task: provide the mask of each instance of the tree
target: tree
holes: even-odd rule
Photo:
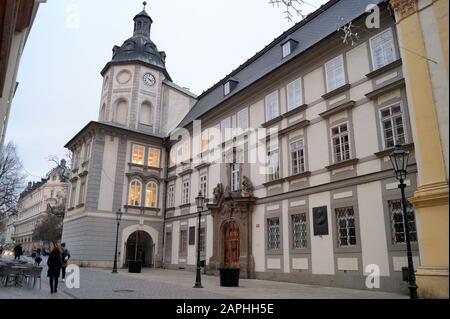
[[[0,215],[5,216],[5,214],[13,213],[17,213],[17,206],[20,194],[23,187],[23,182],[25,177],[22,172],[23,167],[17,153],[17,149],[15,143],[9,142],[6,147],[3,148],[0,158]]]
[[[36,227],[33,233],[33,240],[38,241],[42,241],[52,243],[54,247],[61,238],[62,234],[62,230],[63,218],[53,214],[47,214],[44,218],[42,222]]]

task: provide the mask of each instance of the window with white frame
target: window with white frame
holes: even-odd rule
[[[199,188],[202,195],[206,198],[208,197],[207,182],[207,176],[208,175],[204,174],[200,176],[200,183]]]
[[[268,250],[277,250],[281,248],[281,242],[280,225],[280,221],[279,217],[276,217],[272,218],[268,218],[267,221],[267,235],[268,233],[267,242],[267,246]]]
[[[160,149],[154,148],[149,148],[148,151],[148,166],[153,167],[159,167],[160,165]]]
[[[331,128],[331,135],[333,149],[334,159],[335,162],[339,162],[351,159],[350,145],[349,136],[348,123],[344,123],[337,126]]]
[[[392,237],[392,244],[406,244],[406,235],[402,203],[400,199],[397,200],[392,200],[388,201],[389,210],[390,214],[391,221]],[[407,202],[407,216],[409,229],[410,239],[411,242],[417,242],[417,232],[414,211],[414,209],[411,203]]]
[[[168,185],[167,206],[169,208],[171,208],[175,206],[175,187],[174,185],[170,185],[169,187]]]
[[[385,148],[393,147],[397,144],[404,145],[406,140],[405,136],[405,132],[403,116],[402,108],[400,103],[393,105],[380,109],[380,115],[381,125],[383,132],[383,139]]]
[[[356,232],[355,215],[353,207],[347,207],[343,208],[335,208],[336,217],[336,221],[338,241],[338,246],[341,247],[355,246],[357,243],[356,236]]]
[[[203,227],[201,228],[200,229],[200,242],[199,240],[200,245],[199,245],[201,255],[206,253],[206,232],[204,227]]]
[[[270,94],[265,97],[265,98],[266,120],[269,121],[279,116],[279,110],[278,91],[274,91],[274,92]]]
[[[135,164],[140,165],[144,165],[144,161],[145,147],[141,145],[133,144],[132,149],[132,163]]]
[[[141,191],[142,185],[140,181],[135,179],[131,181],[129,188],[129,205],[132,206],[137,206],[137,207],[141,206]]]
[[[240,189],[240,164],[235,162],[231,164],[231,187],[232,191],[239,191]]]
[[[268,155],[268,167],[269,181],[278,180],[280,177],[279,170],[280,172],[279,163],[279,156],[277,151],[275,152],[269,152]]]
[[[188,181],[184,181],[183,184],[183,191],[182,204],[189,204],[190,202],[190,182]]]
[[[191,155],[191,149],[190,140],[185,140],[183,144],[184,144],[183,149],[184,147],[184,161],[188,161],[190,159]]]
[[[70,208],[73,208],[75,205],[75,199],[76,193],[77,183],[76,181],[72,183],[71,193],[70,204]]]
[[[149,182],[146,186],[145,205],[147,207],[152,208],[156,208],[157,206],[157,184],[154,182]]]
[[[287,85],[287,107],[288,111],[292,110],[301,105],[302,103],[302,96],[301,79],[297,79]]]
[[[244,131],[248,129],[249,125],[248,120],[249,120],[248,115],[248,108],[246,107],[237,113],[237,127]]]
[[[169,166],[171,167],[175,165],[176,165],[177,161],[177,148],[175,144],[171,149],[170,151],[169,158]]]
[[[232,134],[231,133],[231,118],[229,117],[221,121],[220,126],[221,130],[221,134],[222,142],[224,142],[230,139]]]
[[[183,255],[187,254],[187,246],[188,242],[187,235],[187,230],[181,230],[180,233],[180,245],[179,252],[182,256]]]
[[[289,41],[285,43],[282,46],[282,57],[285,58],[287,56],[291,54],[291,42]]]
[[[82,178],[80,185],[80,189],[79,194],[78,204],[83,204],[85,200],[85,196],[86,182],[86,178]]]
[[[396,57],[394,41],[392,30],[391,28],[386,30],[375,36],[370,39],[370,44],[372,57],[373,69],[376,70],[386,65],[395,61]]]
[[[231,89],[231,85],[230,81],[229,81],[225,83],[223,87],[224,89],[224,95],[228,95],[230,93]]]
[[[306,213],[298,213],[300,214],[291,215],[292,227],[292,248],[297,249],[304,249],[308,247],[308,241],[307,220]]]
[[[298,139],[300,140],[295,141],[290,144],[291,158],[291,171],[292,175],[300,174],[305,172],[305,158],[304,143],[304,139]]]
[[[332,91],[344,85],[345,85],[345,77],[344,66],[343,55],[340,55],[329,61],[325,64],[325,68],[327,88],[327,92]]]

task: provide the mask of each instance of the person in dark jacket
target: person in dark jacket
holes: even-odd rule
[[[59,275],[61,271],[62,265],[63,264],[62,259],[61,249],[58,247],[54,247],[49,256],[47,261],[48,269],[48,275],[50,282],[51,293],[56,293],[57,291],[58,281]]]
[[[20,244],[18,244],[18,245],[14,247],[14,251],[15,259],[16,259],[20,260],[20,256],[23,255],[23,250]]]
[[[61,244],[62,256],[62,263],[63,261],[62,270],[62,279],[63,283],[65,281],[66,269],[67,266],[70,258],[71,256],[69,251],[66,247],[66,244],[64,243]]]

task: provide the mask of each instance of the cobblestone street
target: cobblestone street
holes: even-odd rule
[[[0,299],[120,299],[124,298],[139,299],[253,299],[406,299],[407,295],[371,291],[336,288],[288,283],[269,281],[240,279],[240,287],[236,288],[219,287],[219,277],[202,275],[203,289],[192,289],[195,279],[195,273],[181,270],[145,269],[139,274],[130,274],[124,269],[119,269],[119,274],[112,274],[110,269],[80,268],[80,289],[70,289],[61,281],[57,294],[50,294],[49,284],[46,275],[45,259],[41,265],[44,265],[41,290],[37,286],[35,289],[10,287],[6,288],[0,288]]]

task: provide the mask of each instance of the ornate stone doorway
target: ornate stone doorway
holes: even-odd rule
[[[243,278],[254,278],[254,259],[252,253],[252,212],[254,203],[256,199],[253,196],[251,183],[245,176],[243,179],[242,191],[231,192],[229,187],[224,188],[222,184],[218,184],[214,191],[214,203],[208,205],[213,219],[213,254],[209,261],[208,268],[209,273],[217,274],[218,268],[225,267],[240,268],[240,276]]]

